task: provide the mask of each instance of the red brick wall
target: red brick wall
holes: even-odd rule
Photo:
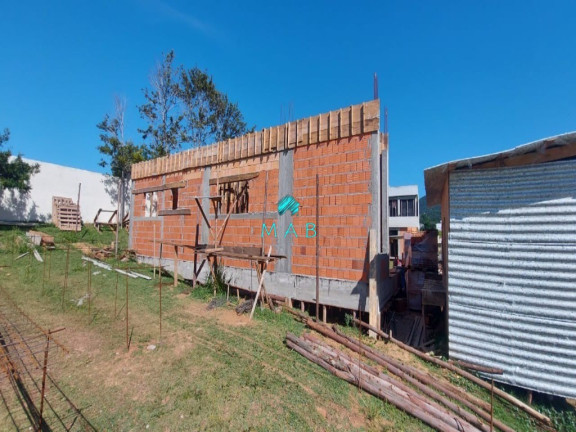
[[[294,150],[293,196],[301,203],[300,211],[292,218],[297,237],[292,234],[292,274],[315,276],[316,238],[306,236],[306,223],[316,223],[316,174],[319,174],[320,194],[320,214],[318,231],[320,235],[320,277],[367,281],[367,243],[370,224],[369,209],[371,201],[370,184],[371,178],[369,134],[300,147]],[[249,182],[249,212],[254,214],[252,218],[230,218],[221,243],[225,246],[262,246],[262,214],[266,202],[266,211],[277,213],[279,178],[279,155],[275,153],[212,167],[211,178],[258,172],[259,176]],[[188,208],[192,211],[190,216],[163,216],[164,229],[161,234],[160,221],[142,220],[133,223],[132,246],[140,255],[153,256],[152,238],[154,225],[158,239],[194,244],[197,223],[202,228],[202,219],[193,197],[203,195],[201,188],[203,169],[195,169],[166,176],[165,183],[187,180],[187,186],[179,190],[179,208]],[[158,192],[159,210],[172,208],[172,191]],[[142,193],[134,196],[134,208],[133,213],[136,218],[144,216],[145,198]],[[162,177],[136,180],[134,188],[138,189],[163,184]],[[265,251],[271,244],[275,253],[277,241],[283,241],[285,233],[277,230],[278,239],[272,235],[264,237]],[[223,264],[235,267],[248,268],[249,262],[227,258]],[[163,258],[173,258],[173,247],[164,247]],[[179,258],[193,261],[193,254],[187,249]],[[226,215],[222,215],[217,222],[211,221],[219,229],[222,225]],[[266,224],[269,228],[275,221],[278,228],[277,219],[267,219]],[[210,187],[210,195],[216,195],[216,185]],[[213,208],[211,204],[209,213],[213,215]],[[266,195],[266,173],[268,177]],[[211,237],[208,243],[214,243]]]
[[[304,222],[316,223],[316,173],[319,177],[320,214],[318,227],[320,248],[319,273],[321,277],[351,280],[366,280],[366,262],[367,242],[370,224],[369,209],[371,198],[369,187],[371,178],[369,135],[313,145],[297,149],[294,155],[294,197],[300,202],[302,207],[298,215],[294,217],[294,224],[300,226]],[[292,272],[297,274],[316,276],[315,264],[316,260],[315,239],[300,236],[294,239],[292,261]]]

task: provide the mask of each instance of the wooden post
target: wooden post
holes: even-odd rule
[[[47,255],[47,251],[45,247],[44,254],[43,273],[42,285],[42,289],[41,293],[42,295],[44,294],[45,284],[46,275]]]
[[[92,266],[92,262],[89,261],[88,264],[88,306],[89,322],[90,324],[91,310],[92,297],[91,290],[91,286]]]
[[[156,226],[154,223],[153,228],[153,277],[155,280],[156,276]]]
[[[493,403],[494,405],[494,381],[492,377],[491,382],[491,396],[490,415],[490,431],[492,432],[493,430],[494,416],[493,414],[494,412],[493,407],[494,409]]]
[[[323,305],[323,323],[327,323],[327,306],[325,305]]]
[[[162,331],[162,280],[160,277],[159,292],[159,337],[161,341]]]
[[[264,226],[267,207],[268,184],[268,171],[266,171],[265,183],[264,188],[264,199],[262,217],[262,227]],[[264,247],[265,247],[264,242],[264,235],[262,235],[261,242],[261,255],[264,255],[265,252]]]
[[[174,246],[175,257],[174,260],[174,281],[173,286],[176,287],[177,287],[178,283],[178,263],[179,259],[178,250],[178,246]]]
[[[197,282],[198,271],[197,269],[198,253],[198,244],[199,224],[197,219],[195,238],[194,252],[193,271],[193,282],[192,286],[193,290],[196,286]]]
[[[126,324],[125,328],[126,338],[126,346],[128,351],[129,349],[129,300],[128,279],[128,274],[126,274],[125,291],[125,302],[126,300],[125,309],[125,318]]]
[[[115,293],[115,304],[114,302],[115,308],[115,312],[114,314],[116,320],[117,318],[117,304],[118,292],[119,274],[120,273],[116,272],[116,276]]]
[[[376,276],[377,268],[376,262],[377,250],[377,237],[375,228],[370,230],[369,245],[369,319],[369,324],[376,328],[380,329],[379,316],[379,300],[377,288],[377,280]],[[370,330],[368,335],[373,338],[376,338],[376,333]]]
[[[162,265],[162,259],[163,245],[162,241],[160,241],[159,252],[159,261],[158,268],[160,280],[162,277],[163,270]]]
[[[319,177],[316,173],[316,228],[315,226],[316,232],[316,277],[316,320],[318,323],[319,317],[319,307],[320,303],[319,294],[319,237],[318,233],[319,217]]]
[[[264,282],[264,277],[266,273],[267,269],[264,269],[264,270],[261,275],[260,280],[259,286],[257,290],[256,294],[249,319],[251,320],[253,317],[254,312],[258,301],[258,298]],[[270,246],[268,252],[267,257],[266,264],[268,264],[268,260],[271,254],[272,246]]]

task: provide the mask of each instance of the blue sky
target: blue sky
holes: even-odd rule
[[[176,54],[175,63],[208,70],[218,87],[239,105],[248,123],[260,129],[286,122],[290,108],[293,120],[373,99],[373,74],[378,73],[380,100],[389,111],[390,185],[419,184],[423,196],[423,169],[450,160],[495,152],[539,139],[576,129],[576,33],[573,29],[576,6],[574,1],[486,0],[439,1],[257,1],[251,2],[142,0],[4,2],[0,7],[0,128],[11,129],[10,148],[28,158],[98,171],[98,123],[112,108],[115,93],[127,98],[127,136],[138,142],[137,128],[143,126],[137,110],[153,66],[172,48]]]

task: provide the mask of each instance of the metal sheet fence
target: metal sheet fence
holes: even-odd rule
[[[460,171],[452,173],[450,179],[450,229],[448,245],[449,261],[449,336],[451,357],[504,370],[504,374],[495,380],[546,393],[576,398],[576,160],[570,160],[523,167]]]

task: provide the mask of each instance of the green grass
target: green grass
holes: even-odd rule
[[[284,346],[286,332],[302,334],[305,326],[286,313],[277,313],[257,307],[254,321],[248,324],[246,317],[237,318],[233,310],[236,304],[235,292],[231,293],[230,304],[212,311],[206,311],[207,303],[213,298],[213,284],[194,288],[181,283],[175,288],[169,275],[162,279],[162,336],[159,331],[159,280],[128,279],[130,351],[126,350],[126,277],[92,266],[81,260],[82,253],[72,248],[69,256],[67,287],[65,292],[67,243],[83,242],[105,245],[113,238],[113,233],[98,233],[88,227],[84,233],[58,233],[53,227],[38,228],[56,237],[57,250],[42,253],[47,257],[45,265],[28,256],[16,261],[15,257],[25,247],[21,230],[0,230],[0,265],[9,265],[1,270],[0,285],[44,328],[67,327],[57,338],[70,349],[70,354],[56,358],[51,370],[67,394],[99,430],[165,430],[178,431],[201,430],[267,431],[272,430],[315,431],[423,431],[430,430],[418,420],[338,379]],[[525,415],[498,400],[494,406],[497,416],[519,431],[538,430]],[[574,410],[544,403],[537,406],[555,419],[561,431],[574,430]],[[88,292],[88,272],[92,274],[93,299],[89,315],[87,301],[78,307],[78,300]],[[461,386],[488,401],[488,393],[468,382],[452,377]],[[434,367],[420,363],[434,374],[452,376]],[[217,297],[225,299],[226,292],[221,282],[217,288]],[[123,268],[138,266],[133,262],[110,262]],[[4,418],[0,414],[0,430],[8,430]],[[152,276],[152,270],[139,268],[138,272]],[[358,334],[354,328],[344,328],[351,334]],[[155,350],[146,349],[151,344],[157,345]]]
[[[115,232],[105,227],[100,231],[96,230],[92,224],[84,225],[79,232],[69,231],[62,231],[60,230],[52,224],[41,224],[33,229],[54,236],[56,244],[62,244],[84,242],[95,246],[104,247],[110,246],[115,240]],[[119,249],[122,250],[126,249],[128,244],[128,231],[122,228],[119,232]]]

